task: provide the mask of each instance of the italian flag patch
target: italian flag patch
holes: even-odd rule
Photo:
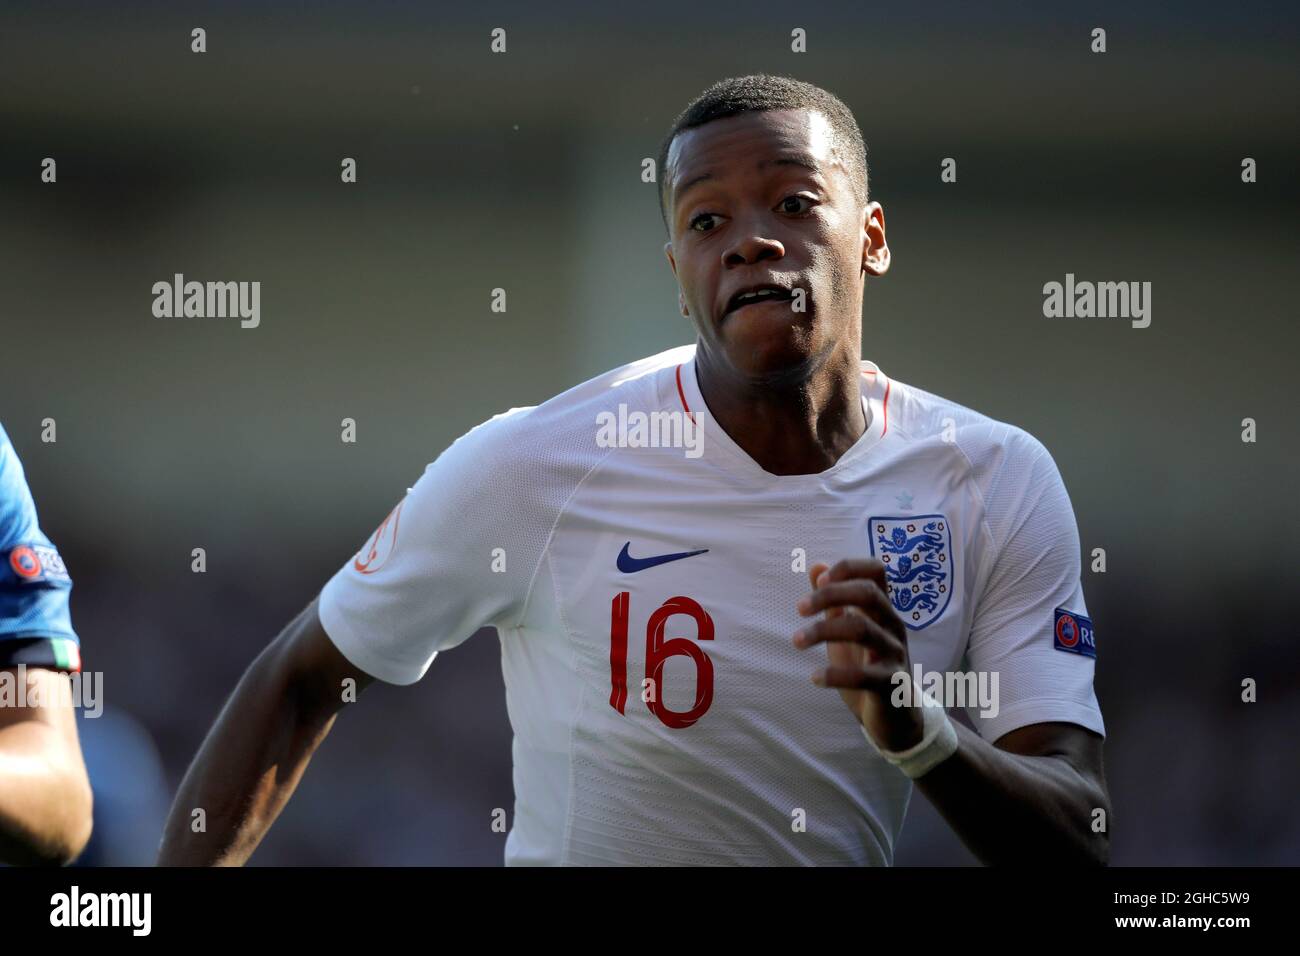
[[[75,672],[79,672],[81,668],[81,662],[78,643],[68,639],[54,638],[51,641],[56,664],[60,668]]]

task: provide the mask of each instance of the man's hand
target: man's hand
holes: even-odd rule
[[[886,594],[885,566],[877,559],[846,559],[829,568],[824,564],[815,564],[808,570],[813,592],[798,602],[797,609],[804,617],[825,611],[825,618],[801,628],[794,636],[795,647],[804,648],[826,642],[829,666],[813,675],[813,681],[820,686],[836,687],[847,705],[879,747],[891,751],[903,751],[918,744],[923,736],[923,716],[920,707],[895,707],[890,699],[897,682],[894,675],[901,672],[911,682],[906,626],[896,614]]]

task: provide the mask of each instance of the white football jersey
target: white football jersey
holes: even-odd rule
[[[498,629],[513,741],[515,811],[505,850],[506,864],[890,864],[911,792],[911,781],[876,754],[837,691],[812,685],[810,675],[827,662],[825,648],[795,649],[796,602],[809,591],[806,566],[871,555],[887,562],[890,599],[908,627],[910,658],[925,672],[997,672],[997,714],[967,709],[981,736],[990,741],[1027,724],[1057,720],[1105,733],[1093,686],[1095,644],[1080,581],[1080,543],[1071,503],[1052,457],[1031,434],[887,377],[874,363],[863,362],[861,381],[868,428],[834,466],[819,474],[776,476],[761,469],[709,416],[696,379],[692,345],[618,368],[535,407],[513,409],[467,432],[434,461],[362,549],[324,586],[318,606],[323,628],[350,662],[379,679],[400,685],[417,682],[437,655],[489,624]]]

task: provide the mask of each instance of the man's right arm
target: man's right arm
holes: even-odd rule
[[[185,776],[166,822],[158,865],[242,865],[249,858],[292,795],[313,753],[328,733],[345,699],[345,680],[353,680],[358,693],[373,680],[340,653],[322,627],[315,600],[253,661],[224,707]]]
[[[376,679],[399,686],[412,685],[424,675],[438,652],[457,646],[485,625],[518,625],[556,515],[549,505],[565,491],[564,482],[542,485],[526,451],[527,409],[515,409],[467,432],[430,464],[357,553],[325,584],[320,595],[253,663],[226,704],[185,777],[166,824],[159,860],[161,865],[240,865],[249,858],[292,794],[309,761],[344,704],[345,680],[354,679],[358,692]],[[508,566],[499,570],[490,563],[503,541],[513,540]],[[205,818],[202,830],[195,824],[198,809]]]

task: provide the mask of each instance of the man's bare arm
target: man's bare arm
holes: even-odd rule
[[[6,680],[15,682],[25,675],[27,700],[36,701],[36,706],[0,706],[0,862],[23,865],[60,865],[74,860],[89,840],[92,826],[92,794],[80,748],[68,675],[45,668],[6,668]]]
[[[985,863],[1025,862],[1032,860],[1105,865],[1109,860],[1109,802],[1102,766],[1102,737],[1082,727],[1065,722],[1044,722],[1016,729],[990,744],[968,729],[954,723],[959,748],[916,781],[970,849]],[[804,627],[795,639],[796,648],[826,643],[829,666],[815,676],[820,684],[837,688],[870,737],[892,751],[905,751],[921,743],[924,731],[921,708],[893,705],[893,692],[899,675],[911,680],[906,628],[885,593],[888,586],[883,562],[873,559],[846,559],[829,568],[819,562],[808,570],[814,591],[797,605],[804,617],[825,611],[825,619]],[[1104,828],[1094,829],[1094,811],[1102,809]]]
[[[315,750],[325,738],[344,703],[344,680],[354,679],[358,693],[374,679],[353,666],[336,648],[321,626],[315,600],[253,661],[224,707],[183,780],[166,822],[158,865],[242,865],[249,858],[292,795]],[[195,810],[203,810],[205,828],[195,833]]]
[[[1109,862],[1110,805],[1102,765],[1102,737],[1081,727],[1066,723],[1043,723],[1026,726],[1005,734],[992,745],[954,721],[959,740],[958,750],[915,781],[974,854],[985,864],[1042,861],[1104,865]],[[1101,828],[1094,830],[1095,810],[1102,810]]]

